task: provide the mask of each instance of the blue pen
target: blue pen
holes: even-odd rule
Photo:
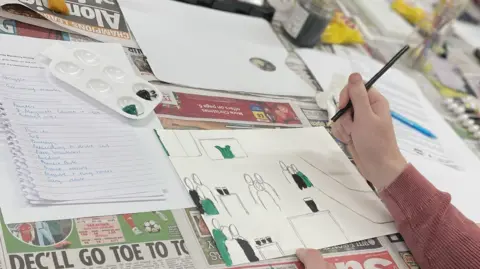
[[[425,128],[412,121],[397,113],[393,111],[391,111],[391,114],[392,118],[393,118],[410,127],[416,130],[426,136],[430,138],[435,139],[437,138],[434,134]]]

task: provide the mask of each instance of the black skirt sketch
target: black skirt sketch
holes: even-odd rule
[[[298,175],[296,174],[292,174],[292,176],[296,184],[300,190],[308,188],[307,187],[307,186],[303,179]]]
[[[245,255],[250,262],[254,262],[259,261],[259,259],[256,255],[255,251],[254,250],[248,241],[240,235],[238,230],[236,226],[232,223],[229,227],[230,235],[231,233],[232,237],[238,244],[243,251]]]
[[[309,198],[304,198],[304,200],[305,204],[309,207],[312,212],[315,213],[319,211],[319,210],[315,202],[312,198],[308,197]]]
[[[201,214],[204,214],[205,212],[201,202],[202,199],[199,194],[190,178],[186,177],[184,178],[184,182],[189,191],[189,194],[192,200],[197,208]]]
[[[237,238],[236,240],[244,252],[247,258],[250,262],[255,262],[259,261],[259,259],[256,255],[255,252],[249,242],[243,239],[241,239]]]
[[[199,210],[200,214],[204,214],[204,210],[202,205],[201,202],[198,192],[195,190],[190,190],[189,192],[190,196],[192,199],[194,203],[198,210]]]

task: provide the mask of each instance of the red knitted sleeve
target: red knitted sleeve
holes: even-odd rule
[[[480,268],[480,228],[474,223],[468,219],[450,203],[451,199],[449,194],[438,190],[419,173],[410,163],[397,180],[379,194],[395,220],[398,229],[404,238],[416,261],[422,269],[463,268]]]

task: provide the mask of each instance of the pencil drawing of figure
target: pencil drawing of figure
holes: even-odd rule
[[[197,189],[196,191],[194,185],[192,182],[189,177],[185,177],[184,180],[184,182],[187,188],[188,188],[189,194],[192,200],[197,208],[201,214],[205,214],[204,213],[203,207],[201,203],[201,199],[199,195]]]
[[[308,188],[313,187],[313,183],[310,180],[305,174],[298,170],[298,168],[293,164],[290,165],[291,169],[295,174],[296,175],[300,177],[304,183],[304,187],[305,185],[307,189]]]
[[[212,224],[214,228],[212,231],[212,235],[217,247],[218,251],[220,254],[223,260],[227,266],[231,266],[232,265],[232,261],[231,256],[227,247],[226,242],[228,238],[225,233],[229,233],[228,227],[224,226],[222,226],[218,220],[214,218],[213,220],[212,218]]]
[[[259,174],[255,173],[254,175],[255,181],[262,185],[266,190],[268,192],[274,197],[273,194],[279,199],[280,199],[280,197],[277,192],[269,183],[265,182],[261,176]]]
[[[248,188],[253,200],[254,200],[255,204],[258,204],[258,200],[256,198],[256,193],[257,191],[255,187],[254,186],[254,181],[252,177],[248,174],[244,174],[244,179],[248,186]]]
[[[196,185],[196,190],[207,199],[209,199],[217,201],[217,200],[215,196],[211,190],[205,185],[203,183],[200,179],[197,174],[193,173],[192,176],[192,178],[193,180]]]
[[[307,187],[304,181],[300,176],[296,174],[293,167],[289,165],[288,170],[290,172],[293,179],[297,186],[300,190],[304,189],[308,188]]]
[[[291,183],[292,174],[290,172],[287,166],[283,161],[279,161],[279,164],[282,170],[282,172],[286,180],[290,183]]]
[[[233,240],[237,241],[236,242],[243,252],[248,261],[243,262],[241,263],[249,262],[255,262],[259,261],[259,258],[257,257],[255,252],[248,240],[241,236],[237,228],[234,224],[229,225],[229,230]]]
[[[218,210],[213,201],[214,198],[216,202],[216,198],[208,187],[204,185],[200,180],[196,174],[192,174],[193,184],[190,178],[186,177],[184,179],[185,184],[189,190],[189,193],[194,203],[200,212],[202,214],[213,215],[217,215],[219,214]],[[205,193],[209,193],[209,196],[206,196]],[[213,199],[209,198],[212,197]]]
[[[262,205],[266,210],[270,209],[273,207],[275,207],[281,210],[281,208],[274,197],[270,192],[265,189],[264,185],[258,182],[259,181],[254,181],[254,186],[256,190],[256,195],[258,199]]]

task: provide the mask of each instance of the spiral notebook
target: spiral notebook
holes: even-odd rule
[[[177,182],[177,177],[149,123],[145,122],[131,122],[102,107],[68,86],[57,81],[39,64],[31,59],[38,53],[23,49],[19,46],[12,46],[10,42],[8,46],[0,44],[0,49],[6,56],[0,57],[0,107],[1,127],[5,133],[7,146],[4,152],[4,163],[10,174],[0,177],[1,183],[0,197],[2,212],[7,222],[21,222],[147,211],[177,208],[188,206],[181,198],[182,190]],[[93,46],[105,50],[105,55],[113,54],[123,58],[126,66],[125,70],[131,69],[121,47],[111,48],[106,44],[92,44],[81,44],[82,47]],[[43,51],[52,41],[27,40],[23,38],[22,42],[38,42],[35,50]],[[9,38],[13,42],[19,42],[19,37]],[[169,198],[180,203],[167,203]],[[150,121],[158,122],[153,114]]]

